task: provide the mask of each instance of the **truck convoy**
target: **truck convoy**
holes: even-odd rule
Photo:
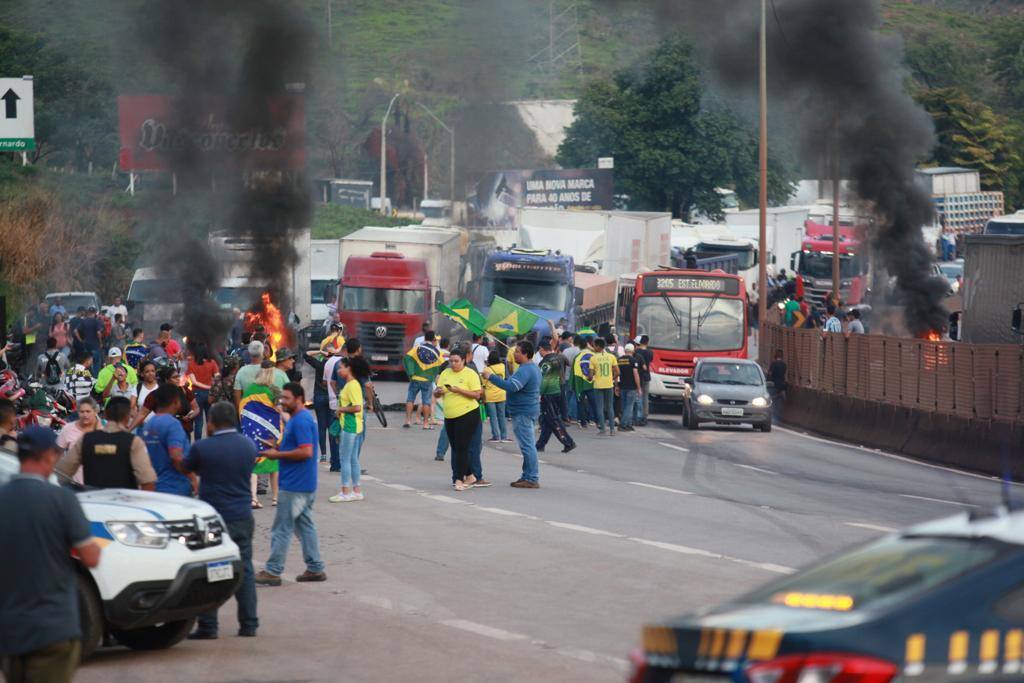
[[[616,328],[623,338],[646,334],[650,336],[650,349],[653,353],[649,394],[652,400],[682,401],[684,378],[690,376],[698,359],[702,357],[721,357],[746,358],[748,353],[748,299],[742,278],[720,271],[662,269],[635,275],[623,275],[619,279],[615,308]]]

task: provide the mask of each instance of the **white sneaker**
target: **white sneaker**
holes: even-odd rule
[[[340,493],[330,497],[328,502],[335,503],[350,502],[354,498],[349,494]]]
[[[350,495],[349,500],[354,501],[360,501],[364,500],[364,495],[360,492],[355,492]]]

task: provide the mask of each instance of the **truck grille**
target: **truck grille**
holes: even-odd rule
[[[224,531],[220,521],[217,517],[212,516],[200,519],[196,516],[191,520],[170,521],[165,523],[169,531],[172,540],[181,543],[191,550],[195,550],[221,545]]]
[[[390,357],[400,357],[407,351],[404,326],[400,324],[389,323],[360,322],[358,326],[358,337],[364,349],[364,355],[370,356],[386,354]],[[387,331],[383,337],[377,336],[378,328],[383,328]]]

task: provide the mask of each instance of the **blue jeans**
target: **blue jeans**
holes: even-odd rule
[[[444,459],[443,458],[449,449],[450,444],[446,429],[443,426],[439,431],[439,435],[436,450],[436,457]]]
[[[580,420],[579,413],[578,398],[574,390],[573,390],[567,386],[564,391],[564,398],[567,410],[567,415],[570,420]]]
[[[593,392],[595,400],[595,409],[596,421],[601,432],[605,431],[605,425],[607,421],[609,431],[614,432],[615,428],[615,422],[614,401],[615,403],[614,389],[609,388],[607,389],[594,389]]]
[[[335,418],[334,412],[330,408],[328,395],[314,395],[314,406],[318,430],[320,450],[321,454],[328,452],[328,443],[329,441],[330,471],[340,471],[339,444],[339,438],[329,435],[328,428]]]
[[[209,400],[209,390],[194,390],[195,399],[200,410],[199,414],[195,418],[193,423],[194,441],[200,440],[203,436],[204,419],[208,412],[210,407]]]
[[[415,403],[418,396],[422,405],[427,406],[431,405],[431,396],[433,389],[433,383],[429,381],[411,380],[408,387],[407,394],[407,403]]]
[[[242,563],[242,579],[237,588],[234,596],[237,603],[237,617],[240,628],[256,630],[259,624],[257,613],[257,599],[252,558],[252,541],[254,533],[254,520],[251,516],[247,519],[226,521],[226,530],[233,541],[238,545]],[[218,630],[218,622],[217,609],[198,616],[197,631],[216,634]]]
[[[515,435],[523,457],[522,479],[528,481],[535,482],[539,481],[539,466],[535,440],[534,423],[535,418],[533,415],[517,414],[512,416],[513,431]]]
[[[102,348],[98,347],[93,348],[87,347],[85,348],[90,354],[93,360],[93,363],[91,368],[91,372],[94,378],[96,378],[104,363]]]
[[[341,437],[341,455],[340,459],[341,479],[341,485],[346,488],[360,486],[360,466],[359,459],[362,443],[362,434],[342,432]]]
[[[507,439],[506,402],[489,403],[485,403],[492,435],[492,440]]]
[[[265,571],[278,577],[283,573],[286,559],[293,533],[299,538],[307,570],[311,572],[323,572],[324,564],[321,559],[316,527],[312,514],[315,497],[315,492],[296,492],[280,490],[278,500],[278,504],[271,531],[271,552],[265,566]]]
[[[596,398],[593,388],[579,394],[578,399],[578,404],[579,418],[581,426],[585,426],[590,422],[597,422],[597,407]]]
[[[638,391],[634,389],[632,390],[626,389],[621,391],[622,410],[621,412],[620,427],[632,427],[635,421],[635,413],[638,406],[640,406]]]

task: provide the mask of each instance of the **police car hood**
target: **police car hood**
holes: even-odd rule
[[[194,516],[207,517],[217,515],[216,511],[208,503],[182,496],[154,492],[123,489],[103,489],[78,493],[77,497],[89,521],[142,521],[191,520]]]

